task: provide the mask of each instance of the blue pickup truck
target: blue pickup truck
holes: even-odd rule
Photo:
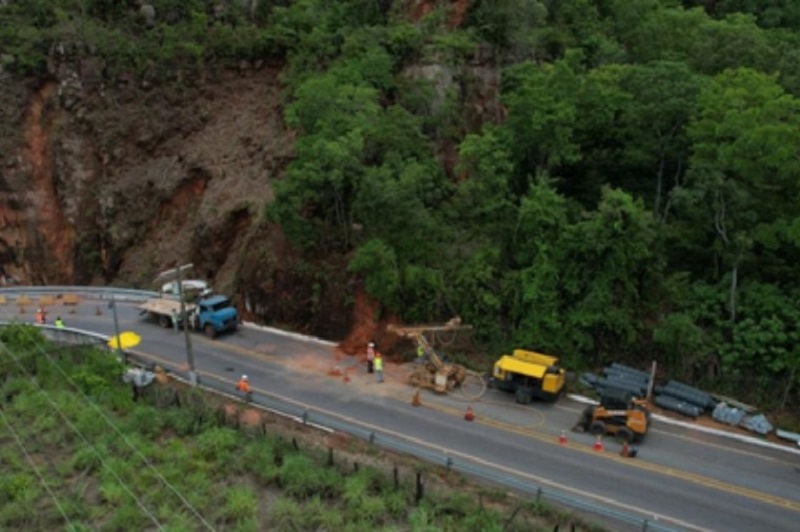
[[[235,331],[239,323],[239,317],[237,309],[233,305],[229,298],[221,295],[212,295],[198,300],[190,316],[192,324],[197,331],[204,331],[209,338],[214,338],[217,334],[228,331]]]

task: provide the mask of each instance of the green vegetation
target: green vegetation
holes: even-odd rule
[[[152,0],[157,16],[152,23],[125,3],[105,0],[28,0],[0,8],[0,48],[14,56],[9,68],[21,74],[42,74],[53,45],[92,50],[106,61],[106,73],[182,80],[181,73],[252,59],[282,62],[286,122],[297,131],[296,155],[266,211],[303,255],[297,271],[314,271],[310,264],[346,262],[373,298],[408,322],[441,321],[457,314],[476,327],[476,339],[491,353],[522,345],[560,354],[569,367],[580,369],[619,359],[639,365],[656,359],[670,375],[774,409],[797,403],[800,386],[797,313],[800,285],[793,267],[800,254],[800,169],[796,155],[800,146],[800,4],[789,0],[703,2],[699,0],[471,0],[462,14],[445,2],[430,1],[412,13],[406,1],[318,0],[235,2]]]
[[[179,389],[180,406],[175,406],[175,388],[152,385],[140,401],[134,403],[130,388],[120,380],[124,367],[109,353],[87,348],[58,347],[46,342],[38,329],[23,325],[0,328],[0,397],[5,398],[0,417],[0,530],[124,530],[153,528],[157,524],[169,530],[445,530],[549,530],[575,521],[539,504],[523,503],[517,509],[506,499],[460,484],[455,488],[430,489],[426,477],[426,495],[416,503],[412,474],[402,473],[398,484],[379,470],[362,464],[356,470],[337,453],[330,465],[328,453],[279,433],[279,424],[270,423],[270,435],[264,436],[263,427],[230,428],[209,396]]]

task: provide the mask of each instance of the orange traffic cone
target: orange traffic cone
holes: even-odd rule
[[[421,402],[419,394],[419,388],[417,388],[412,398],[411,404],[416,407],[417,406],[421,406]]]
[[[563,446],[567,444],[567,438],[564,430],[562,430],[560,434],[558,439],[558,443]]]
[[[464,418],[464,419],[468,421],[472,421],[475,419],[475,415],[471,407],[472,406],[468,406],[465,413]]]
[[[604,450],[602,440],[602,436],[598,435],[595,442],[593,446],[593,450],[596,451],[600,452]]]

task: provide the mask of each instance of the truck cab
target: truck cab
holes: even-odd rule
[[[195,328],[204,332],[209,338],[213,338],[218,334],[227,331],[235,331],[238,326],[239,320],[238,310],[233,306],[230,299],[221,295],[212,295],[214,296],[205,297],[198,300],[192,315],[192,322]]]

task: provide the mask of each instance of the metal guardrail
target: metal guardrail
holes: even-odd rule
[[[59,295],[70,294],[88,296],[98,299],[115,299],[121,301],[140,301],[160,296],[159,292],[143,290],[112,287],[70,286],[9,286],[0,288],[0,296],[4,296],[8,298],[17,298],[22,295],[29,296]]]
[[[446,449],[425,445],[366,428],[354,422],[317,412],[314,408],[285,400],[279,397],[253,394],[254,406],[263,407],[306,424],[319,426],[342,432],[396,452],[408,455],[484,481],[535,497],[537,501],[549,502],[600,517],[620,525],[626,525],[632,530],[667,532],[678,530],[667,526],[656,519],[649,519],[616,510],[557,490],[536,485],[521,477],[516,477],[481,464],[477,464],[459,456],[448,453]],[[127,295],[138,299],[154,297],[155,292],[109,288],[63,287],[44,287],[40,288],[16,287],[0,289],[0,295],[39,293],[43,294],[62,293],[105,295],[104,299]],[[58,328],[47,325],[37,326],[48,340],[58,343],[73,345],[90,345],[112,352],[108,345],[110,337],[89,331],[71,328]],[[229,393],[231,388],[228,382],[203,374],[198,387],[217,393]],[[125,353],[127,360],[146,366],[154,364],[147,357],[133,350]],[[188,374],[176,365],[171,368],[164,368],[188,383]],[[0,326],[19,322],[0,320]]]

